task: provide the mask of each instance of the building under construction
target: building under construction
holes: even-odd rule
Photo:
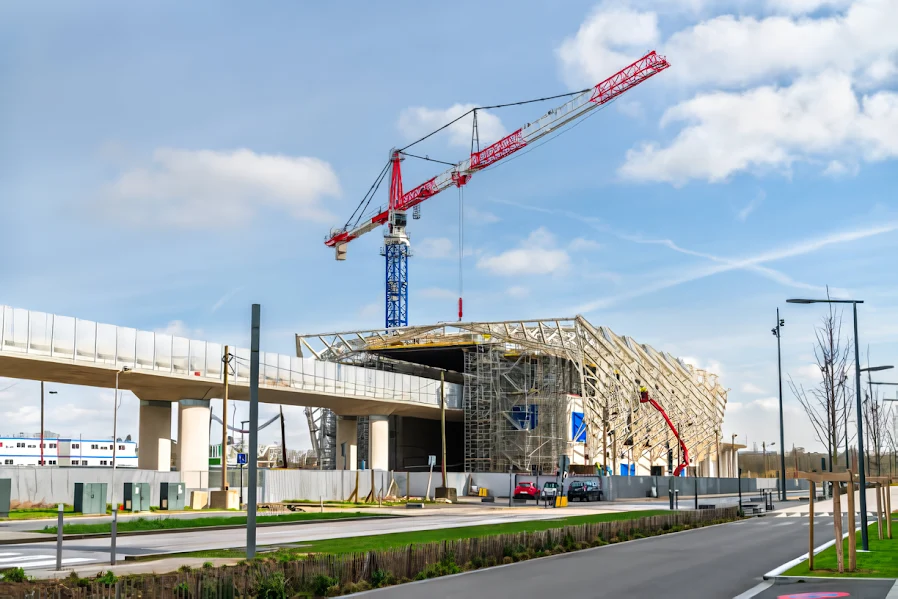
[[[645,474],[690,468],[693,474],[712,474],[695,470],[718,449],[727,393],[714,375],[699,370],[666,353],[578,318],[525,321],[450,323],[388,329],[297,336],[297,355],[323,360],[445,381],[444,392],[447,397],[447,468],[467,472],[554,471],[560,455],[566,454],[574,464],[595,464],[619,472]],[[347,418],[343,430],[355,420],[355,456],[348,457],[344,444],[337,444],[342,417],[322,409],[308,409],[309,424],[321,468],[362,468],[368,456],[369,420],[364,417]],[[440,421],[389,415],[390,469],[409,470],[426,467],[428,455],[440,455]]]

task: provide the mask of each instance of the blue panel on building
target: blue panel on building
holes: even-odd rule
[[[527,406],[513,406],[512,409],[511,418],[514,420],[521,430],[534,430],[538,424],[538,406],[532,404]]]
[[[586,426],[584,420],[584,413],[574,411],[572,414],[572,441],[577,442],[586,442]]]

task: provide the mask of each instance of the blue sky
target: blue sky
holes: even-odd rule
[[[876,362],[898,362],[898,294],[893,266],[898,240],[898,40],[898,8],[890,0],[634,1],[622,3],[581,2],[309,3],[238,4],[159,2],[137,6],[111,2],[6,3],[0,9],[0,179],[6,260],[0,262],[3,304],[152,330],[172,330],[198,338],[246,345],[250,303],[263,304],[263,349],[291,353],[294,333],[383,326],[383,265],[378,231],[351,243],[347,262],[337,263],[322,242],[331,227],[344,223],[386,161],[390,151],[456,115],[460,106],[511,102],[589,87],[652,48],[667,56],[673,66],[565,134],[498,169],[477,175],[465,189],[464,295],[466,320],[584,316],[717,372],[731,390],[725,429],[753,442],[776,439],[774,309],[784,312],[784,370],[810,384],[813,328],[824,312],[816,307],[785,307],[786,297],[826,293],[866,300],[860,318],[862,349]],[[458,194],[452,189],[422,205],[422,220],[412,221],[411,324],[454,319],[458,292]],[[65,387],[47,428],[67,433],[100,433],[111,424],[109,391]],[[0,408],[11,431],[37,429],[36,384],[24,381],[0,393]],[[482,120],[482,136],[493,139],[538,117],[557,102],[491,111]],[[467,157],[466,132],[455,130],[416,146],[420,153],[455,163]],[[813,436],[787,391],[787,445],[813,446]],[[442,171],[441,165],[408,160],[403,164],[406,189]],[[307,443],[300,409],[290,409],[292,446]],[[136,432],[136,409],[127,410],[122,429]],[[386,185],[374,202],[386,203]]]

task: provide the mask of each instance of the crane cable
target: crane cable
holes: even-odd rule
[[[459,194],[459,224],[458,231],[459,235],[458,248],[458,281],[459,287],[458,314],[459,322],[462,322],[463,312],[463,265],[464,243],[464,185],[458,186]]]

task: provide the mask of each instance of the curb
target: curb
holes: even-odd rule
[[[116,537],[137,536],[187,532],[231,530],[245,528],[246,524],[238,525],[224,525],[197,527],[187,527],[156,530],[117,532]],[[391,519],[400,518],[404,516],[390,515],[366,516],[354,518],[324,519],[314,519],[283,522],[274,522],[258,523],[256,528],[274,527],[281,526],[318,524],[324,522],[348,522],[381,519]],[[0,541],[0,546],[5,545],[25,544],[47,542],[56,542],[55,533],[32,533],[46,535],[46,540],[41,538],[23,539],[13,539],[6,541]],[[63,534],[63,541],[85,540],[111,537],[109,533]]]

